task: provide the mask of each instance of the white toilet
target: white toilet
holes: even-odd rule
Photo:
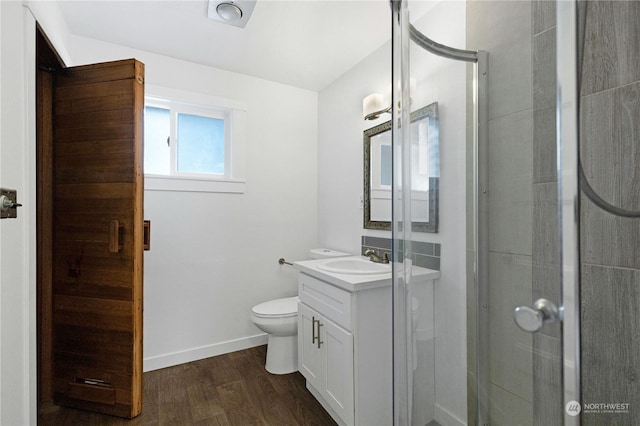
[[[297,343],[297,328],[298,296],[267,301],[254,306],[251,313],[251,319],[258,328],[269,334],[265,369],[272,374],[289,374],[298,370]],[[333,257],[350,256],[350,254],[333,250],[320,248],[310,250],[309,255],[311,259],[319,259]]]

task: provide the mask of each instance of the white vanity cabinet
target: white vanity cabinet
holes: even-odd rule
[[[307,380],[307,388],[340,425],[351,425],[383,426],[392,424],[392,359],[391,326],[391,293],[390,278],[387,285],[350,291],[300,271],[299,278],[298,338],[298,360],[299,370]]]
[[[299,338],[299,369],[307,380],[307,387],[312,386],[315,391],[316,398],[322,398],[341,419],[347,424],[354,424],[353,379],[353,334],[323,316],[303,303],[300,303],[298,312],[301,331]]]
[[[300,300],[298,307],[298,364],[300,373],[306,378],[306,386],[338,424],[350,426],[389,426],[393,424],[392,413],[393,400],[392,387],[392,300],[391,265],[372,264],[367,257],[352,256],[333,259],[308,260],[294,263],[294,267],[299,270],[298,293]],[[411,285],[415,291],[433,290],[433,281],[441,276],[438,271],[412,266]],[[418,323],[419,312],[412,309],[412,331],[414,322]],[[422,304],[421,309],[432,314],[433,304]]]

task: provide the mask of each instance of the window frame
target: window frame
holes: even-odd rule
[[[244,193],[246,182],[244,178],[244,147],[246,106],[243,102],[214,97],[208,95],[147,85],[145,97],[145,106],[168,109],[170,118],[170,175],[145,173],[145,190],[172,191],[205,192]],[[179,113],[195,115],[212,118],[223,119],[225,124],[224,159],[225,163],[224,174],[189,172],[179,172],[177,166],[177,153],[179,141],[177,137],[177,118]]]

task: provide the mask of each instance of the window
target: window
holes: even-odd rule
[[[148,95],[145,100],[144,131],[144,156],[145,190],[167,190],[207,192],[244,192],[243,167],[243,139],[244,109],[235,102],[179,91],[171,91],[163,96]]]

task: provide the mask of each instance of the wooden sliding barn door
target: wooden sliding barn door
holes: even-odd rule
[[[144,64],[134,60],[121,61],[62,69],[53,73],[53,148],[52,223],[53,245],[52,268],[52,330],[53,398],[55,403],[129,418],[139,414],[142,407],[142,305],[143,265],[143,205],[142,140],[144,97]]]

